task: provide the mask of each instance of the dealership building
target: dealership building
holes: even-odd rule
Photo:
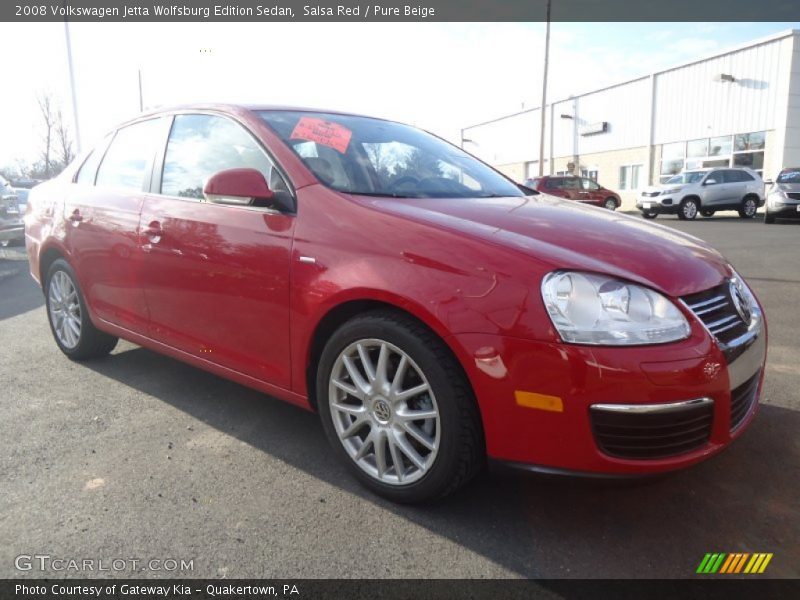
[[[800,166],[800,30],[790,30],[734,48],[612,86],[552,102],[545,107],[544,175],[575,174],[595,179],[602,185],[621,193],[624,209],[632,209],[638,188],[665,180],[684,169],[724,166],[745,166],[760,172],[765,179],[773,178],[783,166]],[[540,108],[535,108],[464,128],[461,135],[464,148],[520,182],[539,174]]]

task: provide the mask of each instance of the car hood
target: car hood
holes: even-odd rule
[[[693,293],[714,287],[732,274],[727,260],[717,251],[696,237],[634,217],[546,195],[498,198],[413,199],[353,197],[372,208],[412,220],[425,222],[524,253],[554,269],[565,268],[599,272],[641,283],[675,297]]]
[[[676,189],[680,190],[687,186],[687,184],[659,184],[657,185],[653,185],[642,187],[640,191],[645,192],[662,192],[668,189]]]

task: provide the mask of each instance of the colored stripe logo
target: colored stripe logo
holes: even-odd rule
[[[737,574],[741,573],[748,574],[760,574],[765,572],[767,566],[773,557],[773,553],[707,553],[702,560],[695,573],[702,574]]]

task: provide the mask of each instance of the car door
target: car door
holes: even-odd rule
[[[275,190],[287,184],[254,137],[238,123],[224,116],[212,114],[178,114],[174,118],[163,155],[163,168],[155,175],[152,190],[145,198],[141,221],[141,242],[144,255],[143,286],[150,314],[150,334],[152,338],[188,353],[281,387],[290,388],[289,307],[290,292],[289,285],[290,259],[295,217],[269,208],[217,204],[206,201],[202,193],[204,182],[214,173],[231,168],[252,167],[262,172]]]
[[[595,204],[602,204],[605,199],[602,189],[597,183],[587,178],[580,178],[581,187],[578,192],[580,201]]]
[[[725,174],[725,170],[716,170],[708,173],[703,181],[703,196],[701,200],[703,207],[714,208],[721,207],[728,203],[728,199],[730,196],[730,185],[727,181]]]
[[[94,316],[114,324],[142,333],[146,331],[149,319],[145,298],[140,285],[141,267],[141,252],[138,242],[138,225],[145,187],[149,185],[152,163],[161,128],[165,123],[165,119],[155,118],[138,122],[118,129],[111,140],[101,144],[87,157],[68,190],[64,203],[67,224],[64,240],[87,301]]]

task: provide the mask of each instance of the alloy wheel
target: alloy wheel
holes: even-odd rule
[[[697,205],[694,201],[688,200],[690,201],[685,201],[681,209],[685,218],[690,220],[695,218],[698,212]]]
[[[76,287],[68,274],[63,271],[58,271],[53,274],[49,287],[48,296],[49,313],[53,329],[60,343],[68,349],[73,349],[79,344],[82,324],[82,314]]]
[[[743,207],[744,213],[747,217],[751,217],[755,215],[757,210],[757,206],[755,201],[751,197],[745,200]]]
[[[328,395],[331,416],[337,436],[349,456],[363,471],[381,483],[398,486],[412,483],[422,478],[432,468],[439,449],[441,434],[439,412],[434,393],[424,374],[411,357],[398,347],[386,341],[372,338],[359,340],[348,345],[337,357],[330,375]]]

